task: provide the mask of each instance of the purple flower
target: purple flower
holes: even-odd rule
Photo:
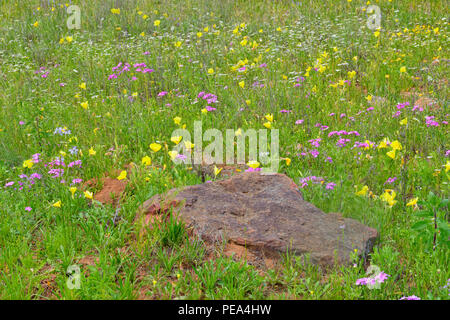
[[[302,124],[304,121],[303,119],[298,119],[300,120],[296,120],[295,124],[298,125]]]
[[[399,299],[400,300],[420,300],[422,299],[414,295],[410,296],[405,297],[407,296],[405,296]]]
[[[327,183],[326,188],[328,190],[333,190],[336,185],[335,183],[331,182],[329,183]]]
[[[30,211],[33,209],[30,207],[25,207],[25,211],[31,212]]]

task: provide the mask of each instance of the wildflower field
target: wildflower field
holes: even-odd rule
[[[449,299],[450,281],[449,261],[450,235],[448,204],[450,168],[448,88],[449,62],[448,1],[390,0],[277,1],[261,0],[70,1],[4,0],[0,2],[0,299],[255,299]],[[171,134],[178,128],[193,132],[195,121],[201,121],[203,129],[234,130],[236,137],[249,129],[279,130],[279,172],[293,179],[305,199],[327,213],[339,212],[379,231],[380,236],[366,262],[355,256],[352,264],[323,269],[287,252],[275,268],[261,269],[218,252],[209,253],[200,239],[190,236],[183,223],[174,218],[142,233],[135,223],[136,212],[145,200],[173,188],[223,179],[219,165],[206,178],[185,160],[189,157],[172,149],[178,145],[191,150],[195,143]],[[99,201],[107,181],[122,190],[113,201]],[[258,159],[246,158],[245,172],[259,170]],[[369,265],[378,270],[373,278],[368,271]]]

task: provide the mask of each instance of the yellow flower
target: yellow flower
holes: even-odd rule
[[[89,191],[85,191],[84,194],[85,198],[89,199],[93,199],[93,193]]]
[[[239,129],[235,131],[235,136],[240,136],[242,133],[242,131],[240,127]]]
[[[34,27],[38,27],[39,23],[37,20],[33,25]]]
[[[200,38],[201,38],[203,34],[201,33],[203,32],[197,32],[197,37]]]
[[[407,125],[407,118],[404,118],[404,119],[400,121],[400,125]]]
[[[23,163],[23,167],[25,168],[29,168],[29,169],[33,167],[33,160],[31,159],[27,159],[29,160],[25,160]]]
[[[384,138],[380,143],[378,147],[377,148],[379,149],[386,148],[388,147],[388,143],[390,143],[388,139],[386,138]]]
[[[351,79],[355,77],[356,73],[356,71],[349,71],[348,74],[348,78]]]
[[[192,149],[195,145],[189,141],[185,141],[184,143],[186,148],[188,149]]]
[[[202,108],[204,109],[201,109],[201,112],[204,114],[208,113],[207,109],[206,108]]]
[[[177,118],[176,116],[173,120],[176,125],[180,125],[180,123],[182,119],[182,118],[177,116]]]
[[[285,158],[286,164],[288,166],[290,166],[291,162],[291,159],[289,158]]]
[[[62,44],[64,43],[64,38],[60,38],[59,43]]]
[[[258,161],[253,160],[251,161],[250,161],[246,164],[250,167],[254,169],[258,168],[260,164]]]
[[[218,169],[215,165],[214,168],[214,175],[216,176],[221,172],[223,168]]]
[[[245,82],[243,81],[241,81],[238,83],[241,88],[244,88],[245,86]]]
[[[395,159],[396,155],[396,150],[394,149],[386,153],[390,158]]]
[[[147,156],[144,156],[141,161],[143,165],[147,166],[151,165],[151,158]]]
[[[391,147],[395,150],[402,150],[402,146],[400,142],[397,140],[396,140],[391,143]]]
[[[121,172],[117,178],[117,180],[122,180],[126,178],[127,176],[127,171],[121,171]]]
[[[380,199],[385,202],[387,202],[390,207],[394,206],[397,202],[398,201],[394,200],[396,196],[396,195],[395,191],[388,189],[386,189],[384,193],[380,196]]]
[[[265,115],[265,117],[268,121],[273,122],[273,114],[269,114]]]
[[[59,208],[61,207],[61,201],[60,200],[56,202],[51,206]]]
[[[380,33],[378,30],[374,32],[374,35],[375,37],[379,37]]]
[[[447,160],[446,164],[444,165],[445,167],[445,172],[448,172],[450,169],[450,161]]]
[[[145,36],[145,32],[141,32],[140,35],[140,36],[144,37]]]
[[[115,9],[117,8],[112,8],[111,11],[112,14],[120,14],[120,8]]]
[[[372,96],[369,94],[370,95],[366,96],[366,100],[370,102],[371,100],[372,102]]]
[[[151,145],[149,146],[152,151],[154,152],[158,152],[161,148],[162,146],[160,144],[156,143],[151,143],[153,144],[149,144]]]
[[[404,66],[403,65],[400,69],[400,73],[405,73],[406,71],[406,67]]]
[[[369,189],[367,185],[365,185],[360,191],[356,192],[356,195],[361,196],[365,196],[367,193]]]
[[[67,35],[66,40],[68,43],[72,42],[73,38],[74,37],[68,36]]]
[[[181,41],[176,41],[178,42],[175,42],[174,46],[175,44],[175,47],[181,47],[182,43]]]
[[[209,68],[208,70],[208,74],[213,74],[214,73],[214,69],[213,68]]]
[[[176,151],[169,151],[168,153],[171,159],[174,160],[178,154],[178,152]]]
[[[78,86],[82,89],[86,90],[86,83],[84,82],[82,83]]]
[[[414,206],[416,205],[418,201],[418,197],[412,199],[405,205],[408,206]]]
[[[96,152],[92,147],[89,149],[89,155],[93,156],[94,154],[95,156]]]
[[[160,24],[160,20],[155,20],[154,22],[154,26],[159,26]]]
[[[72,194],[72,198],[73,198],[75,193],[77,190],[77,188],[75,187],[70,187],[69,190],[71,193]]]
[[[262,124],[266,127],[266,128],[271,129],[271,123],[272,122],[268,121]]]
[[[171,137],[171,141],[176,144],[180,144],[178,143],[182,140],[182,136],[173,136],[175,137]]]
[[[88,101],[86,101],[81,103],[80,102],[81,107],[85,109],[87,109],[89,105]]]
[[[247,103],[245,104],[250,105],[251,104],[251,100],[248,99],[244,101]]]

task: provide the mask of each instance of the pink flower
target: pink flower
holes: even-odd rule
[[[300,120],[296,120],[295,124],[298,125],[302,124],[304,121],[303,119],[298,119]]]
[[[25,211],[31,212],[30,211],[33,209],[30,207],[25,207]]]

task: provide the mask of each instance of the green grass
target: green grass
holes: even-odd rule
[[[443,235],[433,250],[433,220],[418,216],[430,191],[439,199],[449,198],[449,186],[448,29],[448,3],[444,1],[387,0],[373,1],[382,11],[381,29],[377,37],[366,25],[365,1],[217,1],[120,1],[120,15],[111,12],[118,1],[71,1],[81,8],[81,30],[68,30],[66,4],[49,1],[3,1],[0,5],[0,299],[177,299],[396,299],[413,294],[423,299],[448,299],[449,245]],[[266,114],[273,114],[272,128],[279,129],[281,158],[280,170],[301,186],[300,179],[311,176],[322,177],[324,184],[310,184],[301,189],[305,199],[326,212],[340,212],[380,231],[380,238],[368,260],[390,276],[377,290],[355,285],[356,280],[365,276],[366,263],[356,260],[353,266],[337,266],[326,271],[287,253],[279,268],[263,271],[225,256],[219,251],[208,255],[205,245],[189,235],[183,224],[172,218],[141,235],[133,222],[138,207],[152,196],[176,187],[201,183],[201,179],[190,166],[174,165],[167,152],[175,145],[170,140],[173,131],[183,125],[192,133],[194,121],[202,120],[203,129],[264,129]],[[86,187],[84,182],[108,175],[115,179],[128,163],[135,164],[126,177],[127,185],[119,209],[87,200],[83,191],[98,193],[102,186]],[[81,289],[71,290],[66,286],[68,266],[81,265]],[[66,167],[61,177],[53,178],[44,165],[63,155]],[[207,101],[196,97],[202,91],[218,96],[217,111],[202,113]],[[393,147],[378,148],[384,137],[402,144],[392,160],[387,154]],[[20,174],[41,174],[30,188],[19,189]],[[441,236],[448,227],[448,207],[444,206],[435,211],[442,224]],[[108,81],[118,63],[131,63],[130,71]],[[144,63],[155,72],[144,74],[133,71],[135,63]],[[412,110],[425,97],[435,101],[435,105]],[[28,168],[22,164],[39,152],[41,161]],[[359,135],[328,136],[330,131],[357,131]],[[420,221],[430,221],[428,229],[416,231],[411,227]],[[73,195],[69,189],[73,179],[82,179]],[[53,132],[63,126],[72,132],[63,136]],[[163,147],[155,153],[148,146],[157,141]],[[79,264],[84,257],[94,257],[95,263]],[[149,167],[140,162],[145,155],[153,160]],[[336,145],[340,138],[350,139],[343,148]],[[320,147],[313,147],[309,140],[320,138]],[[356,142],[367,143],[367,147],[354,147]],[[331,190],[325,187],[331,181],[337,185]],[[66,166],[80,159],[83,165]],[[356,195],[366,185],[367,194]],[[417,196],[418,205],[407,206]],[[320,152],[316,158],[310,153],[311,149]],[[181,117],[180,125],[174,122],[174,117]],[[394,184],[385,182],[396,176]],[[158,98],[163,90],[169,94]]]

